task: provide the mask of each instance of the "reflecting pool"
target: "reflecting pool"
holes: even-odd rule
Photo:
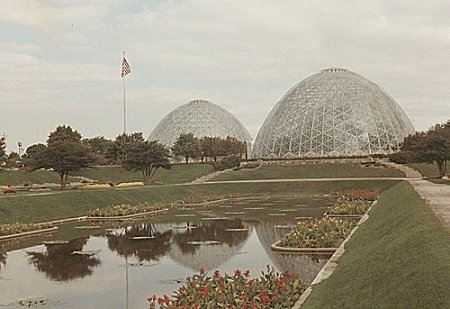
[[[30,238],[12,243],[4,244],[0,252],[0,308],[34,307],[39,308],[148,308],[146,298],[152,295],[170,294],[181,286],[185,279],[204,267],[210,274],[217,269],[222,273],[232,273],[235,269],[250,270],[251,276],[257,277],[268,265],[279,271],[288,270],[296,274],[305,282],[310,283],[326,262],[327,257],[283,254],[271,251],[270,246],[282,237],[296,221],[297,217],[320,217],[331,202],[326,196],[312,196],[307,198],[289,197],[269,197],[223,202],[199,209],[185,208],[170,211],[167,215],[140,221],[121,223],[80,222],[59,226],[59,231],[51,235]]]

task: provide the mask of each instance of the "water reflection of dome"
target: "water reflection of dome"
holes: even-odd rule
[[[251,233],[251,226],[244,225],[241,220],[217,220],[219,221],[202,222],[198,224],[198,228],[189,230],[187,229],[178,229],[174,230],[173,241],[169,255],[173,260],[197,272],[201,268],[208,270],[216,269],[220,265],[224,263],[236,254],[243,246]],[[193,244],[193,242],[198,243],[207,242],[216,241],[219,243],[213,244]]]
[[[262,223],[255,226],[256,233],[265,251],[278,269],[282,271],[286,269],[298,275],[303,282],[310,283],[313,281],[317,274],[325,264],[327,260],[321,260],[318,262],[314,262],[309,256],[303,255],[289,255],[271,251],[271,245],[282,238],[288,230],[283,228],[276,228],[270,223]]]

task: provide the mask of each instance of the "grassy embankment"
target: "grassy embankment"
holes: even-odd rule
[[[346,246],[345,254],[341,257],[338,267],[331,277],[318,284],[302,307],[306,309],[311,308],[450,308],[450,233],[408,183],[402,182],[381,194],[378,204],[371,211],[369,220],[361,226]]]
[[[112,183],[127,182],[142,181],[143,178],[141,172],[130,172],[120,167],[112,166],[99,166],[80,170],[75,172],[71,172],[69,176],[69,181],[81,181],[77,176],[81,176],[93,180],[101,182],[114,182]],[[213,172],[213,167],[209,164],[174,164],[171,169],[167,170],[163,169],[159,169],[155,174],[154,179],[156,183],[167,184],[180,183],[192,181],[206,174]],[[59,183],[59,177],[56,172],[39,170],[34,172],[29,172],[13,170],[0,170],[0,185],[20,185],[27,182],[36,184],[51,183]]]
[[[170,203],[188,195],[196,196],[233,193],[240,192],[244,194],[263,194],[267,193],[286,194],[323,194],[346,188],[370,188],[374,190],[382,191],[392,186],[393,182],[389,181],[363,181],[345,182],[338,181],[334,182],[315,182],[271,183],[221,184],[191,185],[169,186],[150,186],[115,189],[106,189],[78,191],[74,190],[62,191],[49,194],[6,196],[0,196],[0,223],[21,222],[38,222],[84,215],[92,209],[125,203],[131,204],[144,203]]]
[[[414,164],[408,164],[410,167],[418,171],[431,182],[441,184],[449,184],[450,186],[450,181],[441,179],[439,176],[439,171],[436,163],[428,164],[430,163],[416,163]],[[447,161],[447,173],[445,174],[449,175],[450,173],[450,161]]]
[[[226,194],[239,192],[246,195],[267,193],[288,194],[325,194],[337,190],[347,188],[370,188],[378,191],[382,191],[390,187],[395,182],[371,180],[367,181],[357,181],[345,182],[341,181],[329,182],[276,183],[244,184],[219,184],[167,186],[151,186],[128,188],[116,188],[92,190],[76,190],[58,191],[50,193],[43,193],[32,195],[0,196],[0,223],[18,222],[39,222],[47,220],[59,219],[76,216],[82,216],[92,209],[121,204],[154,203],[170,203],[188,195],[198,196],[216,194]],[[258,175],[254,175],[252,170],[243,172],[249,173],[248,179],[257,179]],[[337,174],[332,169],[342,169],[337,165],[327,171],[333,174]],[[281,171],[277,172],[277,178],[284,178]],[[302,174],[293,175],[291,171],[291,177],[302,178]],[[290,171],[289,166],[285,166],[284,171]],[[183,177],[179,176],[178,181]]]
[[[351,163],[323,163],[320,164],[283,165],[279,164],[263,165],[259,168],[255,169],[243,169],[226,173],[215,177],[212,181],[240,180],[253,179],[275,179],[282,178],[286,179],[305,178],[337,178],[392,177],[404,177],[404,174],[400,171],[396,169],[388,167],[369,167]]]

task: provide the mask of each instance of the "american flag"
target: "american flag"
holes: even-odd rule
[[[124,58],[126,57],[123,57],[122,64],[121,77],[123,77],[131,72],[130,66],[129,65],[126,59]]]

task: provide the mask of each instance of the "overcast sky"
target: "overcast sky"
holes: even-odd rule
[[[236,116],[255,138],[266,116],[286,91],[305,78],[327,67],[342,67],[359,74],[376,83],[393,97],[407,113],[416,129],[425,130],[450,118],[450,1],[374,0],[269,1],[265,0],[227,1],[189,0],[183,1],[95,0],[0,0],[0,134],[5,133],[8,151],[18,151],[16,142],[21,141],[25,148],[39,142],[45,143],[49,133],[62,124],[69,125],[86,137],[102,136],[113,139],[123,131],[123,82],[120,76],[122,54],[124,50],[132,71],[126,78],[127,133],[142,131],[146,137],[161,119],[175,108],[193,99],[202,98],[221,106]]]

